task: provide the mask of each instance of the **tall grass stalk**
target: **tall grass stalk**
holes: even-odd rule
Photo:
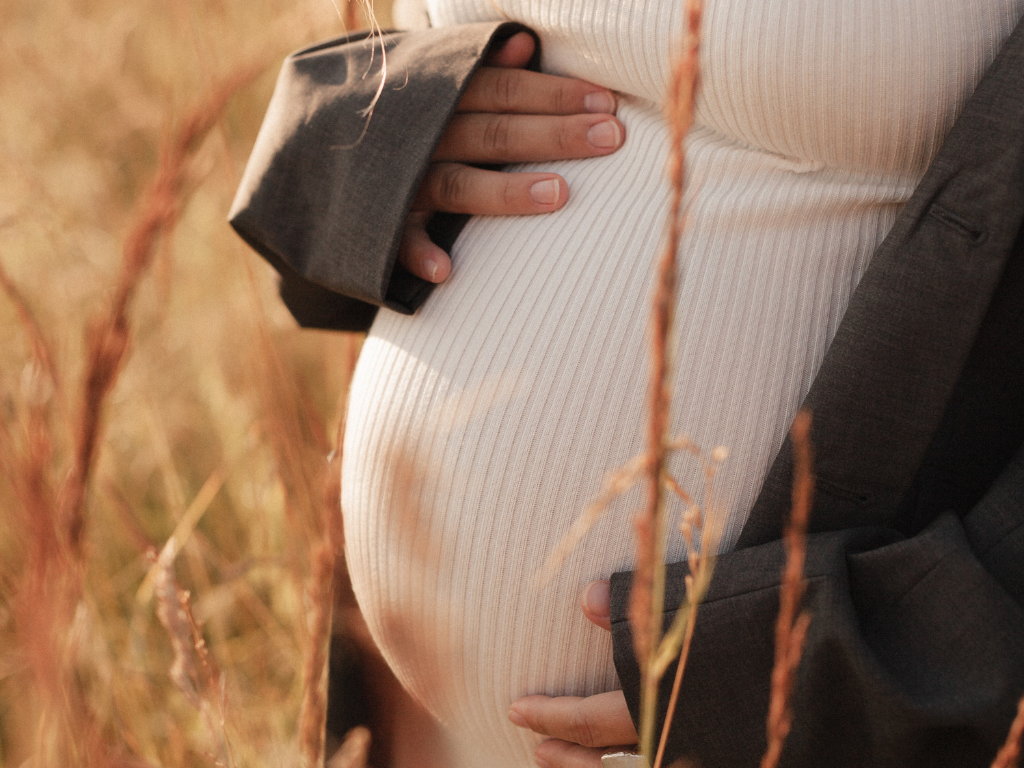
[[[322,765],[324,761],[329,652],[333,623],[335,565],[342,546],[340,494],[341,438],[344,422],[341,421],[335,448],[327,457],[323,484],[322,515],[322,539],[312,550],[312,570],[308,592],[310,605],[309,637],[302,670],[303,697],[299,720],[299,735],[300,753],[306,765],[312,768]]]
[[[84,386],[71,469],[61,494],[60,507],[61,522],[75,551],[80,548],[84,526],[84,504],[86,487],[95,464],[95,455],[100,436],[105,402],[116,381],[130,341],[129,306],[142,279],[153,260],[160,237],[173,227],[180,213],[189,160],[201,140],[217,122],[229,98],[240,88],[253,80],[262,69],[250,66],[237,71],[213,88],[205,99],[188,113],[180,126],[163,144],[157,175],[139,210],[136,221],[125,242],[122,257],[122,267],[108,309],[94,320],[89,335]]]
[[[309,398],[295,378],[295,373],[281,357],[274,343],[265,316],[254,306],[261,365],[256,376],[268,441],[275,458],[275,466],[284,491],[286,512],[292,525],[291,574],[303,574],[308,560],[310,573],[298,590],[305,595],[305,617],[301,679],[302,697],[297,728],[300,759],[311,768],[324,764],[329,648],[334,623],[335,569],[343,544],[341,509],[341,463],[344,426],[344,391],[334,407],[339,413],[337,430],[332,440],[328,438]],[[348,336],[343,379],[348,382],[357,358],[355,338]]]
[[[786,558],[780,589],[780,607],[775,629],[775,657],[771,680],[769,708],[767,719],[767,748],[761,762],[761,768],[775,768],[778,764],[784,744],[792,725],[790,697],[811,617],[809,612],[800,608],[806,588],[804,574],[807,546],[806,542],[807,528],[814,493],[813,459],[810,434],[812,419],[809,411],[799,411],[789,431],[794,453],[794,467],[791,516],[783,536]]]
[[[646,487],[644,507],[634,520],[637,544],[637,562],[633,580],[629,611],[635,652],[641,668],[640,747],[642,753],[652,762],[659,676],[655,670],[662,633],[667,527],[663,478],[670,420],[671,382],[669,347],[676,294],[677,256],[684,227],[685,159],[685,139],[693,121],[693,109],[699,78],[699,50],[702,0],[686,0],[686,27],[682,50],[674,67],[666,109],[671,131],[669,174],[672,187],[667,242],[657,269],[650,325],[651,346],[648,403]]]
[[[661,768],[671,726],[673,722],[682,680],[689,656],[699,606],[703,600],[709,587],[714,564],[713,552],[717,551],[720,535],[718,528],[719,518],[715,513],[714,480],[719,464],[727,458],[728,450],[720,446],[713,450],[709,461],[703,460],[707,514],[703,514],[699,506],[669,477],[669,486],[688,504],[679,527],[687,547],[689,572],[685,579],[685,597],[661,643],[653,674],[659,681],[672,661],[676,660],[676,670],[654,761],[654,768]],[[705,525],[706,517],[711,525]]]
[[[158,619],[169,635],[175,659],[168,673],[172,681],[190,703],[200,714],[213,746],[217,764],[232,768],[236,765],[227,730],[225,680],[224,675],[216,671],[207,651],[201,627],[194,618],[190,593],[181,589],[175,578],[173,564],[176,550],[173,537],[158,559],[155,589]]]

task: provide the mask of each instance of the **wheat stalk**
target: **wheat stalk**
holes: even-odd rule
[[[309,595],[312,608],[307,649],[304,660],[302,673],[303,697],[299,721],[299,736],[300,752],[306,765],[312,768],[323,765],[325,745],[325,729],[327,713],[327,683],[329,667],[329,649],[333,622],[335,562],[341,547],[341,531],[340,483],[342,422],[339,428],[337,448],[328,457],[322,507],[324,539],[313,551],[313,566],[309,590]]]
[[[807,411],[800,411],[794,420],[790,433],[794,454],[794,469],[791,516],[784,534],[786,557],[780,592],[780,607],[775,630],[775,659],[772,673],[767,728],[767,749],[761,760],[761,768],[776,768],[784,745],[792,724],[790,697],[811,617],[809,612],[799,610],[806,588],[804,574],[807,526],[813,499],[814,479],[812,467],[813,460],[810,440],[811,414]]]
[[[699,78],[698,56],[702,7],[702,0],[686,0],[686,32],[682,51],[674,67],[666,109],[671,131],[669,170],[672,188],[666,247],[658,264],[650,325],[651,342],[648,403],[646,490],[644,508],[634,519],[637,544],[637,565],[633,575],[629,612],[635,652],[641,668],[641,701],[640,750],[651,759],[657,704],[658,679],[654,672],[655,656],[660,645],[665,573],[666,519],[662,486],[670,411],[670,371],[668,345],[672,327],[677,275],[677,255],[684,227],[683,207],[685,187],[685,138],[692,124],[694,101]]]
[[[231,96],[260,73],[261,68],[250,66],[237,71],[213,88],[204,100],[188,113],[178,129],[163,142],[156,177],[145,197],[123,247],[121,270],[108,309],[94,320],[89,334],[85,380],[71,469],[61,493],[60,506],[61,521],[73,549],[80,550],[85,525],[84,506],[85,492],[94,464],[101,433],[104,403],[115,384],[130,341],[129,308],[142,278],[152,262],[159,238],[173,226],[181,211],[189,161],[200,141],[216,123]]]

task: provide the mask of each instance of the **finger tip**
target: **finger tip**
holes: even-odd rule
[[[491,62],[493,66],[508,67],[523,67],[529,62],[533,55],[535,47],[535,42],[532,35],[524,31],[510,37],[495,54]]]
[[[440,283],[447,279],[451,271],[451,264],[448,256],[441,248],[436,248],[429,253],[423,260],[421,277],[435,284]]]
[[[615,116],[600,116],[587,130],[586,139],[592,153],[599,156],[615,153],[625,143],[625,130],[623,124]]]
[[[584,110],[589,113],[601,113],[614,115],[617,111],[617,99],[611,91],[604,90],[590,92],[584,96]]]
[[[581,595],[581,606],[585,614],[593,621],[598,619],[605,620],[610,619],[610,582],[606,580],[593,581],[585,587]]]
[[[517,32],[510,40],[516,41],[513,45],[517,47],[517,53],[527,61],[532,57],[536,46],[534,38],[531,34],[525,31]]]
[[[557,198],[549,206],[550,211],[555,211],[564,207],[568,201],[569,197],[569,188],[568,184],[564,178],[560,176],[556,176],[552,180],[556,182],[557,188]]]
[[[566,181],[561,176],[554,176],[531,183],[528,192],[531,203],[536,206],[537,212],[549,212],[557,210],[564,206],[568,198],[569,189]]]
[[[603,580],[592,582],[585,587],[581,596],[580,602],[584,610],[594,615],[606,616],[611,615],[611,582]]]
[[[555,210],[562,208],[568,202],[569,196],[569,188],[567,183],[564,178],[558,176],[559,188],[559,198],[555,205]]]
[[[512,38],[517,38],[528,42],[531,49],[531,51],[534,46],[534,36],[524,30],[519,32],[512,36]]]

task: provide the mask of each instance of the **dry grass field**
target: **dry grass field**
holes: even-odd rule
[[[302,45],[370,22],[359,0],[6,0],[0,6],[0,685],[0,766],[316,766],[366,768],[367,732],[356,729],[343,744],[325,740],[329,641],[333,632],[356,661],[333,655],[340,669],[356,664],[390,704],[391,723],[375,721],[374,741],[413,757],[418,768],[429,768],[430,724],[401,694],[360,631],[341,560],[338,447],[346,389],[359,349],[359,335],[300,331],[277,298],[275,276],[228,227],[225,217],[284,54]],[[664,570],[665,493],[686,492],[663,479],[665,455],[682,447],[668,439],[668,388],[676,247],[684,223],[682,140],[690,125],[697,78],[700,2],[688,0],[689,33],[669,104],[673,133],[673,213],[653,300],[649,442],[628,480],[647,484],[646,508],[637,517],[638,565],[630,617],[645,673],[642,744],[659,768],[666,738],[654,731],[655,692],[667,661],[681,656],[668,711],[674,707],[700,597],[710,578],[711,561],[694,552],[687,608],[666,635],[661,628]],[[776,766],[789,726],[788,698],[809,618],[801,612],[803,537],[813,485],[806,417],[799,417],[794,437],[798,447],[797,493],[779,623],[765,767]],[[1013,765],[1024,724],[1022,713],[996,766]],[[369,756],[376,768],[405,763],[379,751]],[[682,521],[686,536],[702,517],[695,506]],[[374,9],[381,26],[389,23],[388,0]]]
[[[0,12],[0,352],[0,765],[295,765],[318,758],[323,695],[324,640],[331,624],[331,556],[339,538],[326,522],[336,518],[326,459],[336,440],[341,400],[359,344],[354,336],[299,331],[276,298],[273,274],[226,226],[226,212],[284,55],[297,46],[344,31],[345,0],[173,0],[6,0]]]

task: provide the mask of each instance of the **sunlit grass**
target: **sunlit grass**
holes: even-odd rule
[[[183,538],[173,573],[190,598],[218,675],[223,671],[225,727],[237,765],[297,764],[300,754],[299,723],[304,691],[302,674],[310,643],[306,624],[317,612],[308,597],[316,548],[323,545],[328,452],[336,437],[341,400],[359,341],[350,336],[299,331],[277,300],[272,272],[246,249],[225,223],[226,211],[270,93],[279,61],[289,50],[344,29],[331,0],[137,3],[13,0],[0,6],[0,260],[35,320],[57,376],[48,376],[15,301],[0,296],[0,462],[0,721],[0,764],[20,765],[33,755],[40,764],[210,765],[218,752],[199,712],[169,679],[173,648],[145,582],[156,555],[177,527]],[[205,139],[186,160],[176,227],[162,230],[129,306],[129,343],[113,389],[95,411],[101,416],[98,451],[90,463],[81,546],[61,515],[83,423],[83,396],[90,330],[109,307],[122,269],[122,248],[158,168],[161,138],[177,131],[185,114],[228,77],[254,65],[266,69],[254,83],[239,90]],[[26,601],[31,574],[44,561],[57,568],[42,580],[35,603]],[[12,470],[38,469],[34,486]],[[48,531],[52,547],[37,546]],[[195,531],[179,523],[188,514]]]

